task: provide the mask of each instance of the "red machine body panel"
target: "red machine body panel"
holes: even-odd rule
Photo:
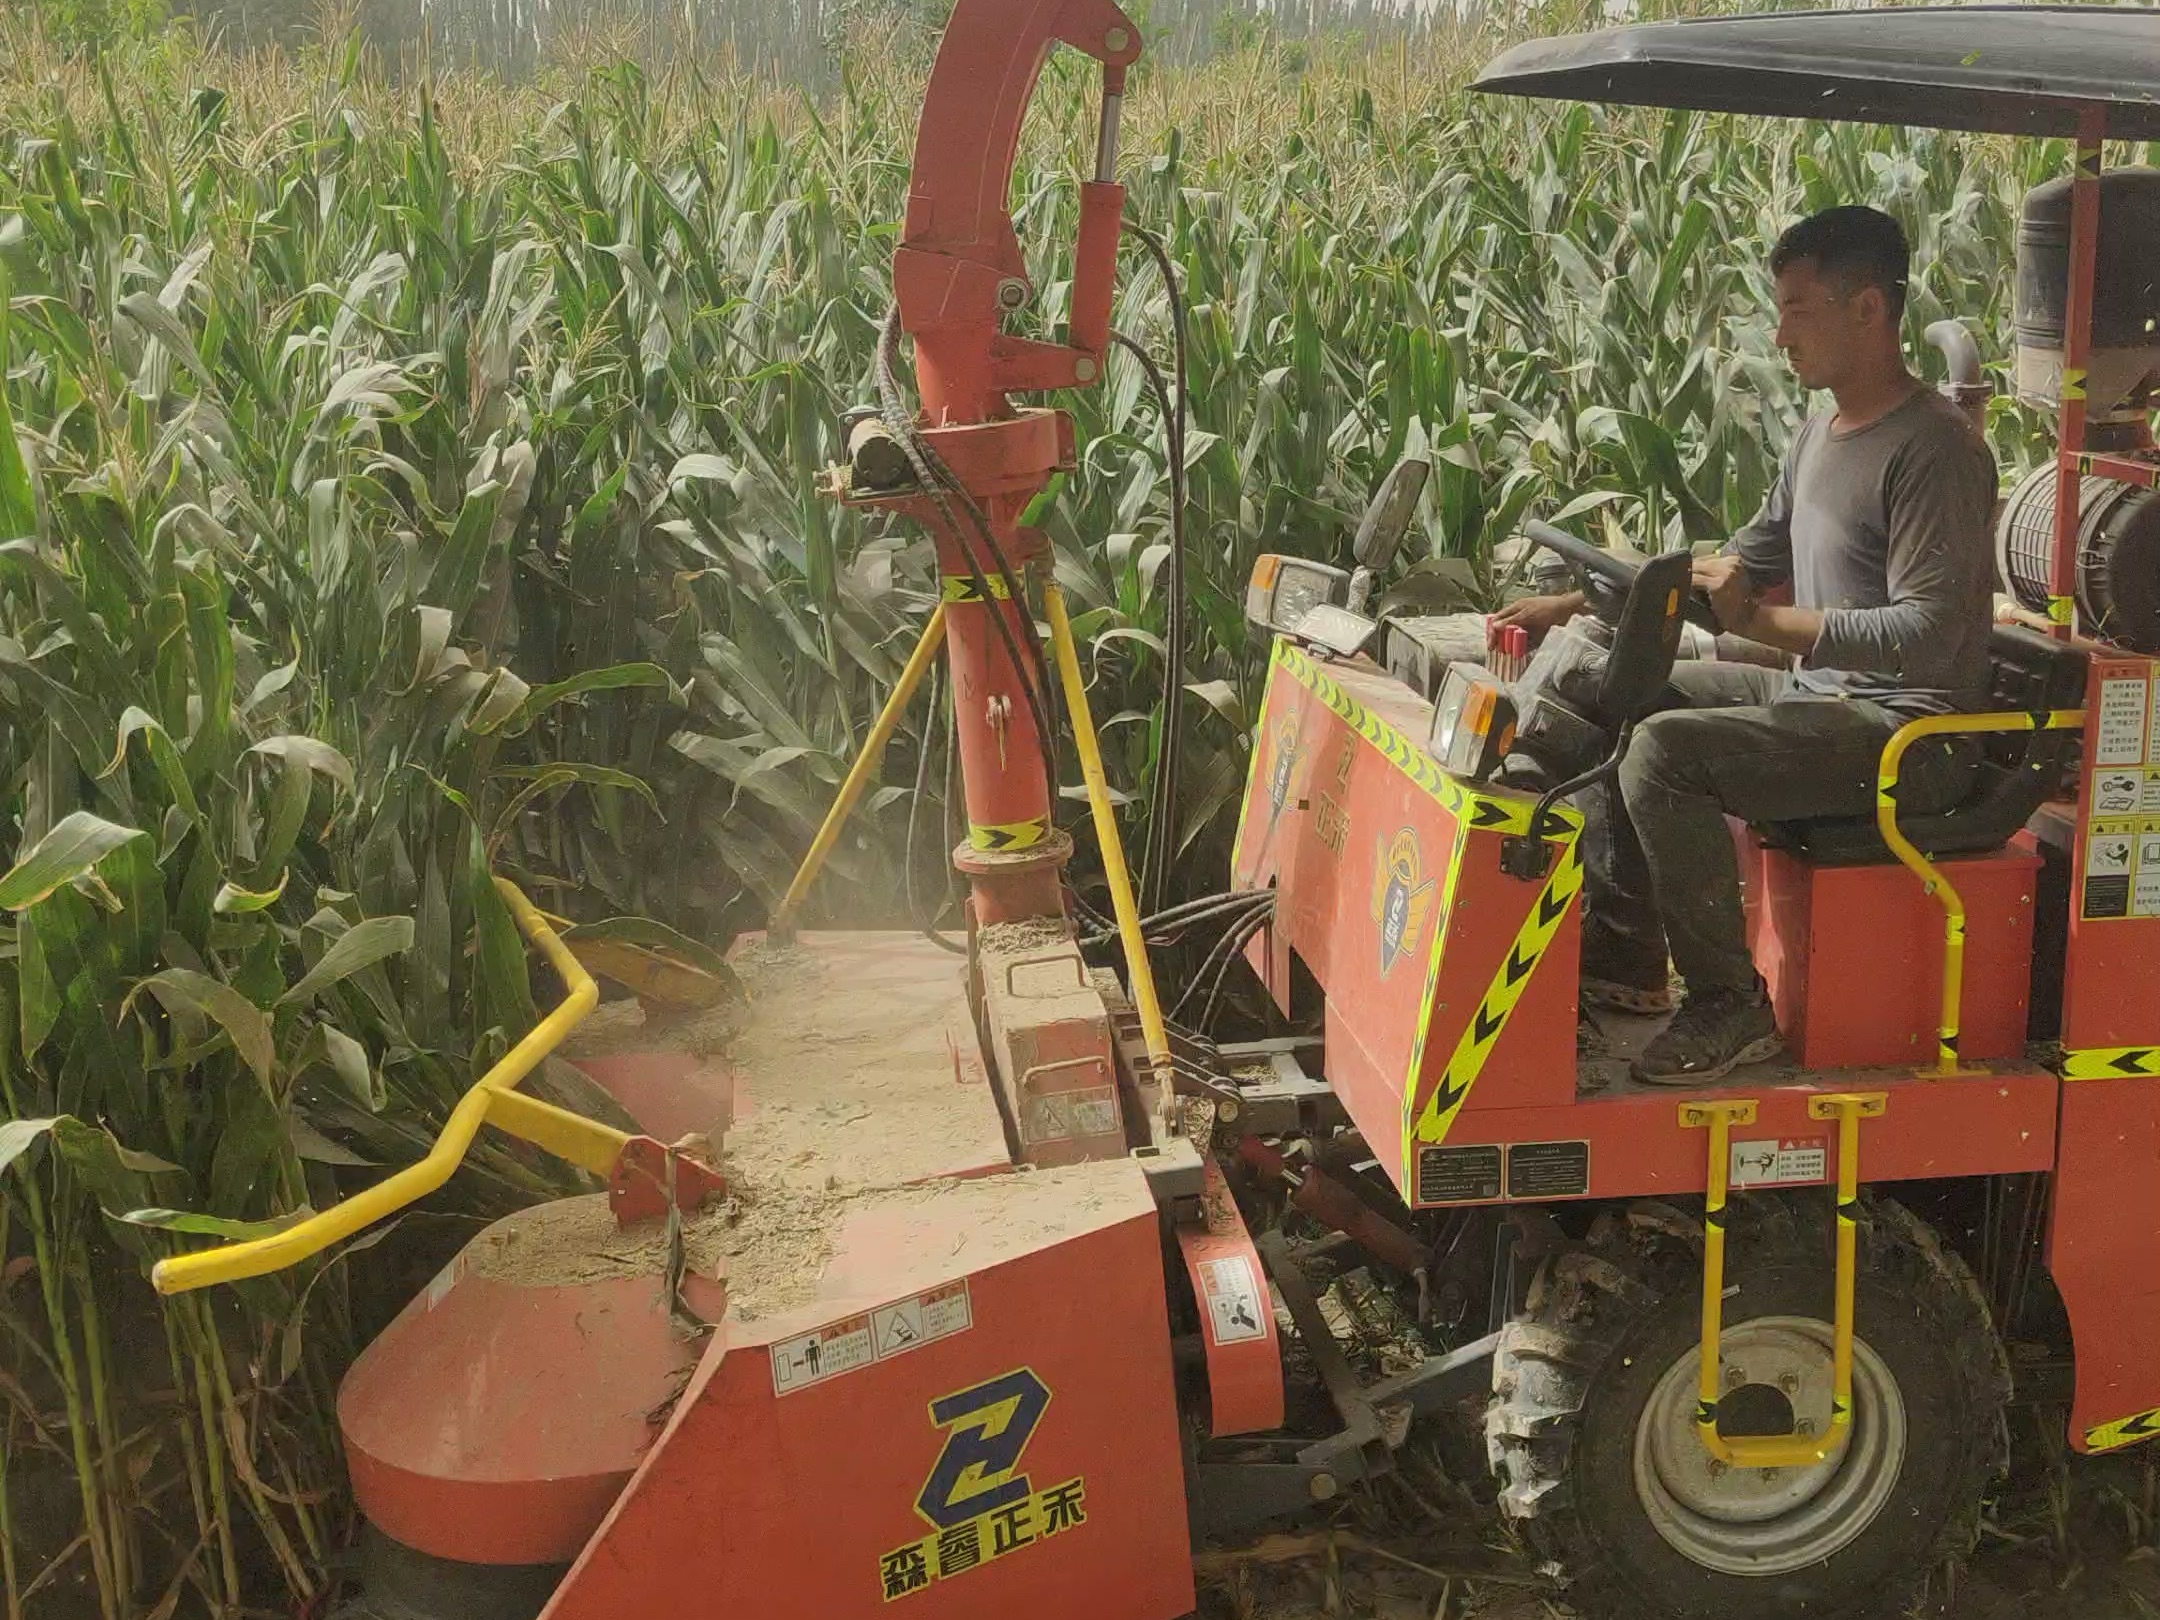
[[[670,1325],[657,1277],[628,1267],[587,1266],[566,1233],[615,1235],[604,1194],[516,1212],[485,1230],[365,1349],[339,1388],[338,1414],[356,1499],[368,1520],[395,1540],[438,1557],[483,1564],[561,1563],[576,1555],[636,1467],[653,1439],[650,1413],[694,1366],[696,1351]],[[693,1309],[718,1312],[725,1298],[719,1282],[691,1273],[683,1287]],[[656,1241],[655,1224],[620,1238],[625,1249]]]
[[[1902,865],[1817,866],[1786,850],[1765,847],[1750,833],[1743,836],[1750,942],[1790,1050],[1806,1068],[1929,1064],[1935,1058],[1943,968],[1944,912]],[[1963,899],[1967,915],[1960,1050],[1963,1061],[1979,1063],[2023,1058],[2027,1037],[2035,887],[2040,858],[2031,836],[2024,834],[1993,854],[1943,860],[1939,867]]]
[[[1278,888],[1276,921],[1253,954],[1275,997],[1286,1004],[1292,949],[1327,990],[1328,1079],[1374,1147],[1410,1197],[1407,1152],[1414,1122],[1446,1085],[1465,1036],[1487,1015],[1476,1056],[1509,1084],[1453,1096],[1453,1108],[1569,1102],[1573,1095],[1573,1013],[1579,929],[1571,903],[1581,875],[1572,860],[1575,817],[1565,812],[1564,836],[1552,841],[1556,890],[1504,877],[1498,866],[1501,840],[1527,829],[1533,800],[1514,792],[1470,789],[1444,774],[1422,748],[1431,710],[1404,686],[1365,661],[1323,665],[1286,641],[1277,640],[1233,865],[1236,886]],[[1533,952],[1516,954],[1512,978],[1504,970],[1540,900],[1555,894]],[[1491,1023],[1495,978],[1506,979],[1507,1015]]]
[[[990,1620],[1011,1616],[1172,1620],[1194,1604],[1157,1211],[1137,1165],[1119,1160],[916,1188],[856,1211],[841,1230],[819,1301],[775,1318],[721,1324],[653,1450],[558,1590],[543,1620],[611,1620],[631,1613],[731,1620],[831,1620],[890,1614]]]
[[[2069,922],[2062,1042],[2070,1054],[2160,1046],[2160,677],[2160,661],[2126,654],[2094,658],[2087,697],[2084,760]],[[2160,1065],[2147,1061],[2133,1071],[2152,1074]]]

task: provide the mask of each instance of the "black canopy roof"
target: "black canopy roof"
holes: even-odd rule
[[[1474,82],[1478,90],[1524,96],[2034,135],[2073,135],[2081,103],[2103,103],[2108,138],[2160,140],[2160,11],[2144,7],[1974,5],[1800,12],[1663,21],[1527,42],[1502,53]]]

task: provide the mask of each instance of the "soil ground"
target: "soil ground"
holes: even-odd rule
[[[1496,1526],[1491,1509],[1442,1477],[1437,1458],[1406,1447],[1405,1480],[1346,1500],[1335,1529],[1268,1538],[1250,1547],[1202,1553],[1200,1620],[1571,1620],[1564,1592],[1545,1585],[1531,1556]],[[2052,1421],[2059,1448],[2061,1413],[2027,1409],[2013,1414],[2013,1445],[2024,1461],[1987,1509],[1978,1545],[1959,1569],[1929,1571],[1925,1592],[1902,1612],[1916,1620],[2160,1620],[2160,1452],[2103,1459],[2053,1457],[2041,1424]]]

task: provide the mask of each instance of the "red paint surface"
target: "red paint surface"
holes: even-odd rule
[[[436,1556],[484,1564],[566,1562],[584,1544],[648,1448],[656,1431],[649,1419],[696,1362],[696,1350],[671,1329],[656,1277],[627,1278],[559,1287],[524,1286],[479,1275],[462,1257],[362,1353],[341,1386],[338,1407],[356,1499],[367,1519],[395,1540]],[[692,1280],[688,1289],[696,1309],[717,1316],[724,1305],[720,1285]]]
[[[1750,836],[1757,882],[1749,909],[1751,947],[1770,990],[1787,1047],[1804,1068],[1932,1064],[1936,1061],[1946,914],[1913,874],[1899,864],[1820,868],[1785,850],[1761,848]],[[1971,1063],[2022,1056],[2025,1047],[2035,878],[2040,862],[2032,837],[2021,833],[2011,846],[1992,855],[1944,860],[1938,865],[1965,901],[1967,928],[1960,1024],[1960,1061]]]
[[[2160,1232],[2160,1077],[2131,1077],[2066,1083],[2062,1089],[2059,1160],[2049,1224],[2047,1262],[2070,1315],[2076,1358],[2076,1388],[2070,1416],[2070,1440],[2081,1450],[2087,1430],[2160,1405],[2160,1277],[2151,1264],[2155,1235]]]
[[[768,1342],[804,1327],[805,1312],[757,1324],[728,1323],[715,1338],[660,1441],[554,1598],[543,1620],[613,1620],[626,1615],[822,1620],[889,1615],[933,1619],[1166,1620],[1189,1612],[1193,1599],[1157,1215],[1135,1166],[1087,1167],[1115,1179],[1118,1191],[1038,1247],[969,1272],[963,1258],[950,1272],[970,1278],[973,1328],[786,1395],[775,1395]],[[1085,1479],[1087,1523],[887,1604],[879,1581],[881,1555],[932,1532],[914,1505],[946,1442],[928,1413],[932,1401],[1025,1366],[1052,1394],[1020,1465],[1035,1487]],[[965,1247],[963,1232],[915,1230],[911,1247],[923,1282],[922,1258]],[[830,1299],[808,1316],[814,1324],[879,1302]]]

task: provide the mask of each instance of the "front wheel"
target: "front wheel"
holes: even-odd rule
[[[1986,1487],[2002,1465],[2008,1367],[1972,1275],[1923,1222],[1889,1199],[1864,1198],[1859,1235],[1853,1429],[1839,1456],[1808,1468],[1732,1469],[1711,1459],[1694,1431],[1701,1278],[1699,1229],[1666,1204],[1634,1204],[1601,1215],[1586,1245],[1547,1258],[1496,1356],[1486,1438],[1504,1509],[1562,1569],[1577,1607],[1618,1620],[1705,1620],[1743,1613],[1775,1620],[1844,1620],[1896,1611],[1945,1556],[1965,1549]],[[1829,1414],[1833,1223],[1826,1194],[1744,1196],[1729,1208],[1720,1416],[1727,1435],[1809,1432]]]

